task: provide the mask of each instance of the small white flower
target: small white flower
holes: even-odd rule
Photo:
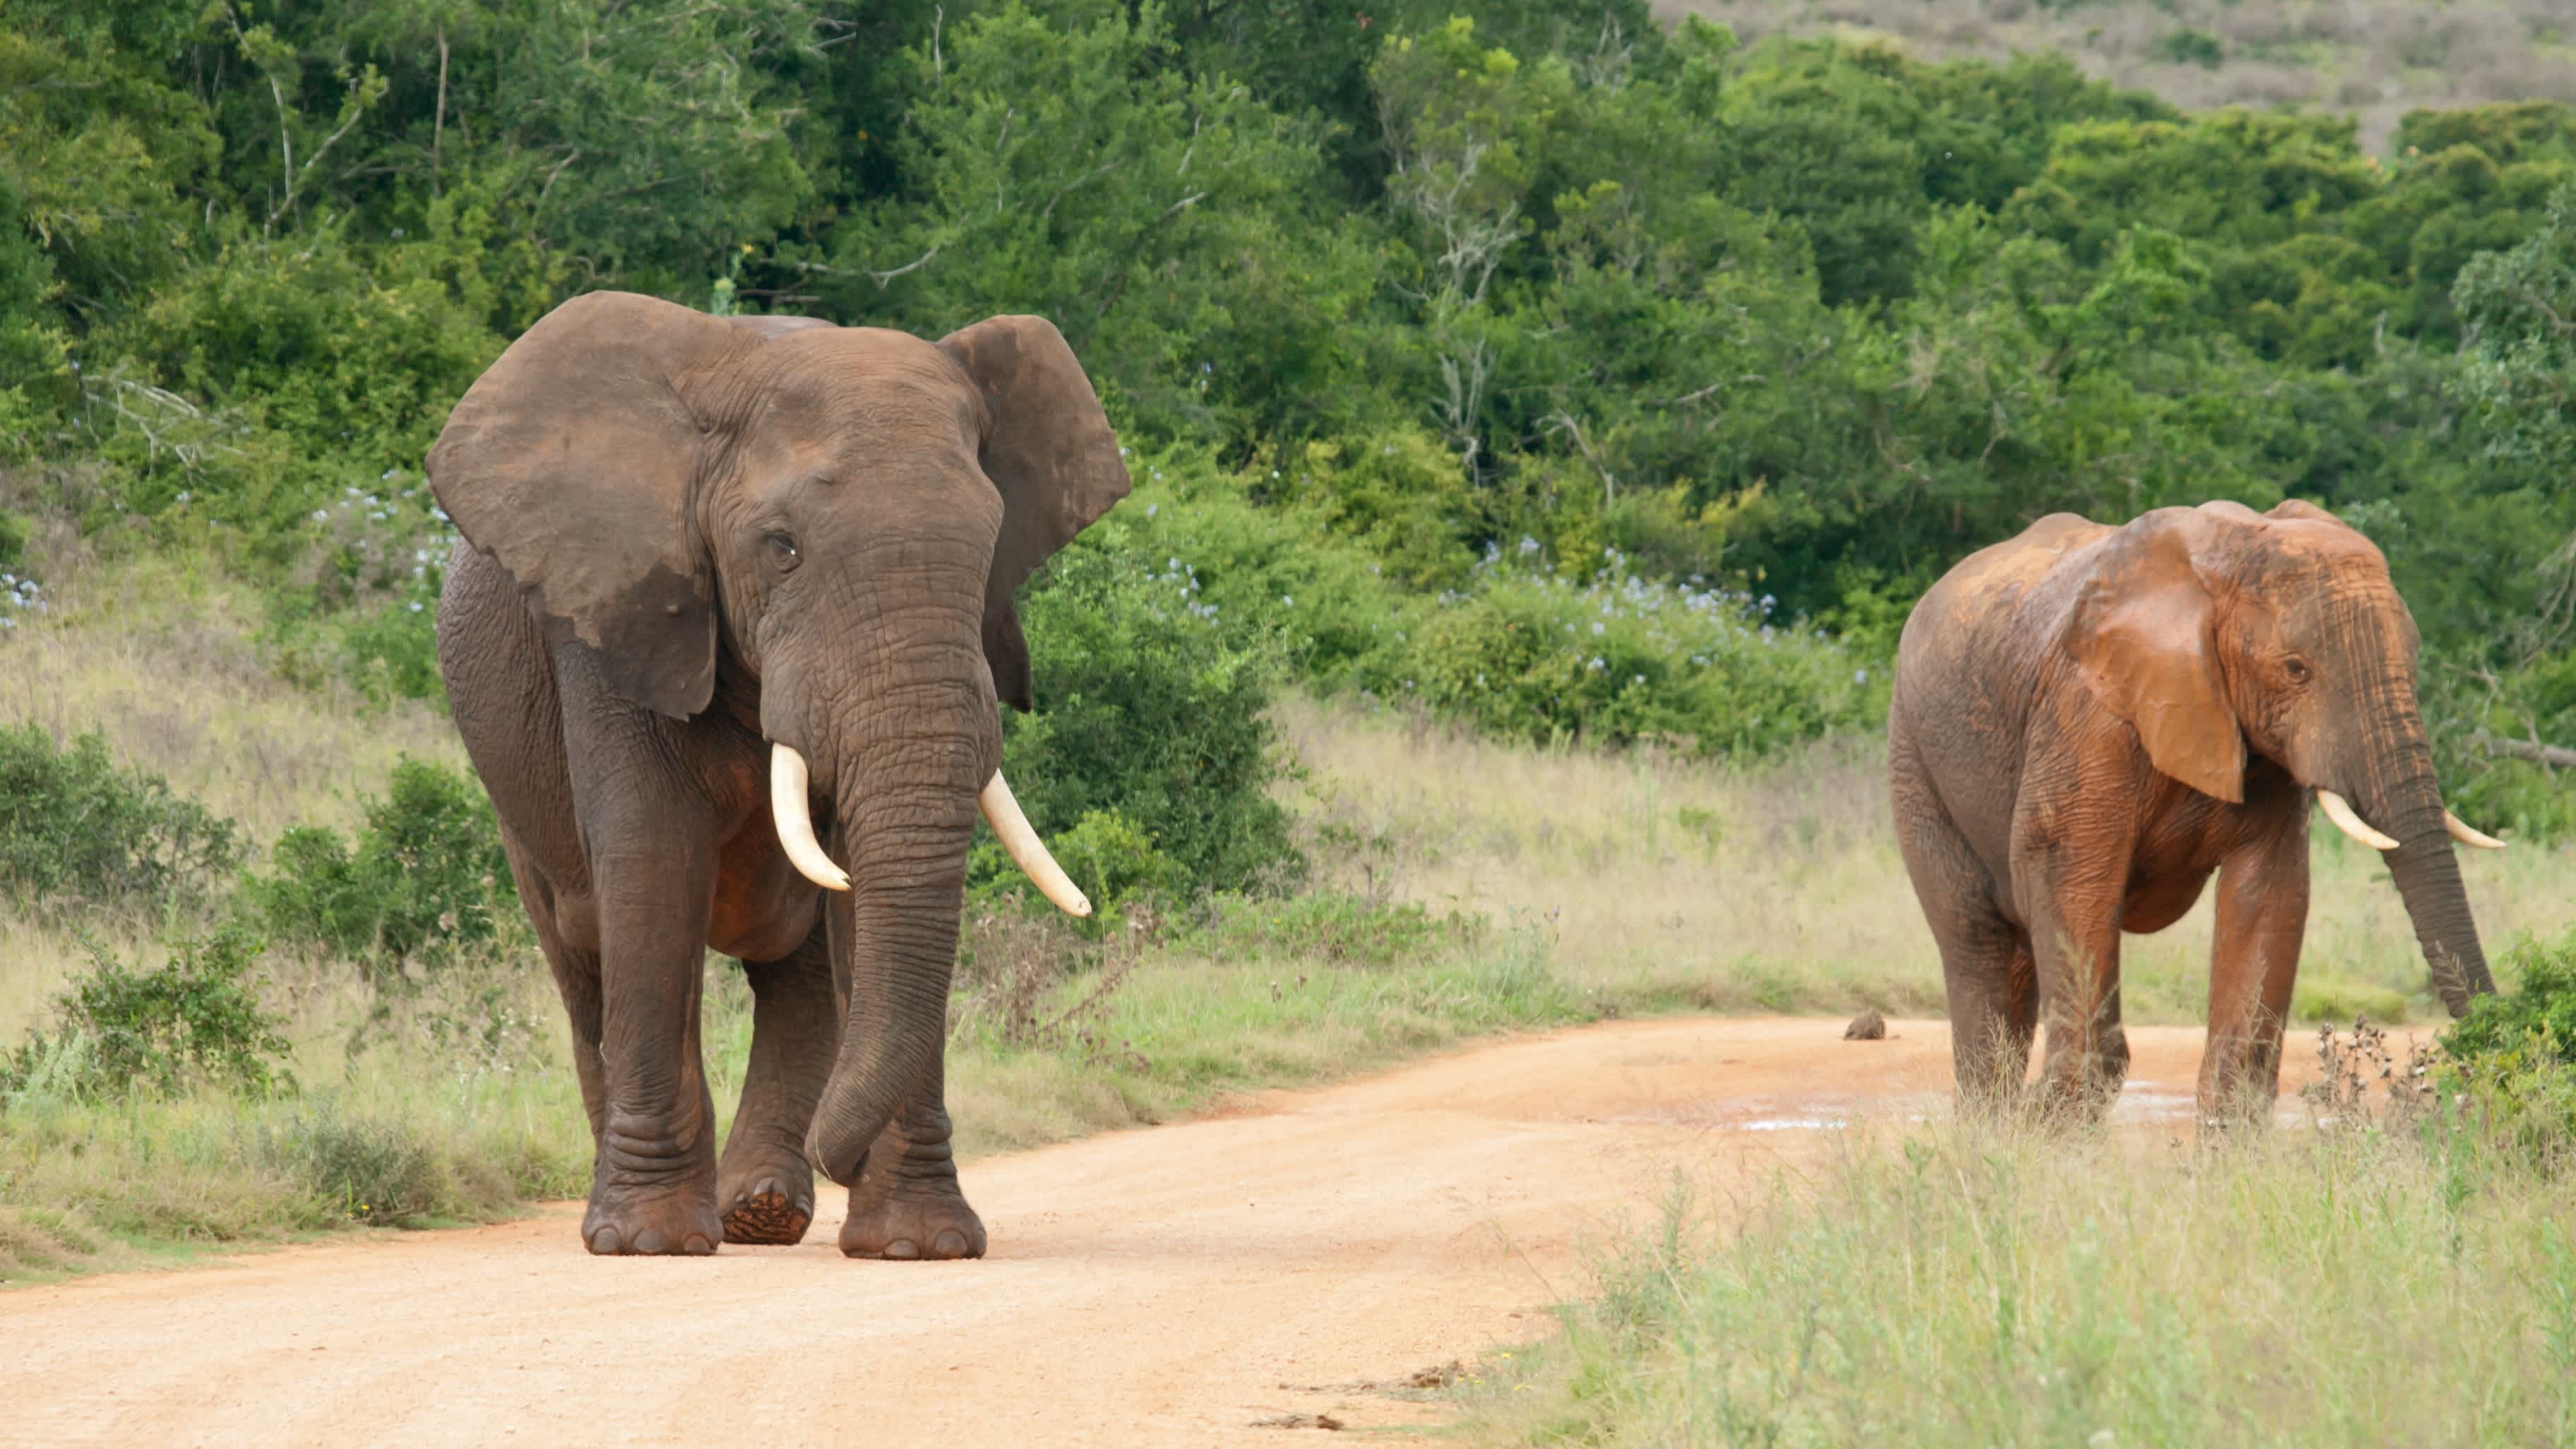
[[[1294,605],[1293,597],[1286,595],[1281,595],[1282,606],[1293,607]]]
[[[408,607],[410,612],[419,613],[423,611],[424,606],[422,602],[415,600],[410,603]]]
[[[1157,515],[1159,503],[1150,503],[1147,508],[1146,514],[1149,519]]]

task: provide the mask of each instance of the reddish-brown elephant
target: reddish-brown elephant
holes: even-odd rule
[[[966,861],[978,810],[1049,897],[1079,915],[1089,906],[1047,856],[1002,780],[998,702],[1028,708],[1032,678],[1013,593],[1039,564],[1127,493],[1129,477],[1094,391],[1057,329],[1038,317],[994,317],[939,340],[790,319],[720,319],[640,295],[599,293],[565,302],[512,345],[459,402],[428,461],[431,486],[462,532],[440,605],[438,653],[459,730],[496,808],[513,874],[567,1008],[597,1160],[583,1239],[597,1253],[710,1253],[720,1242],[797,1242],[812,1220],[815,1170],[851,1190],[840,1246],[854,1256],[957,1258],[981,1254],[986,1234],[955,1179],[940,1068]],[[709,948],[743,960],[756,1010],[741,1107],[719,1161],[697,1033],[702,963]]]
[[[2153,511],[2120,528],[2056,514],[1960,563],[1919,601],[1902,633],[1890,718],[1890,786],[1901,851],[1942,955],[1959,1090],[1970,1107],[1992,1107],[2018,1095],[2037,1023],[2048,1024],[2040,1096],[2052,1108],[2099,1112],[2126,1076],[2118,989],[2121,936],[2169,927],[2220,877],[2199,1105],[2206,1121],[2269,1111],[2308,909],[2308,808],[2312,796],[2343,831],[2384,852],[2443,1000],[2456,1016],[2474,994],[2493,989],[2451,844],[2496,845],[2445,810],[2414,691],[2418,633],[2375,545],[2322,509],[2292,501],[2261,515],[2235,502]]]

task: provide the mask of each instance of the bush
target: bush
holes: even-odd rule
[[[2461,1106],[2484,1139],[2516,1158],[2565,1163],[2576,1150],[2576,931],[2546,945],[2526,938],[2501,962],[2505,979],[2515,983],[2509,992],[2475,999],[2468,1014],[2443,1033],[2438,1085]]]
[[[1472,595],[1452,598],[1416,631],[1411,676],[1402,681],[1442,712],[1469,720],[1487,733],[1542,743],[1573,741],[1618,745],[1660,739],[1703,754],[1758,753],[1874,720],[1884,711],[1884,682],[1832,641],[1803,625],[1771,622],[1773,602],[1719,589],[1650,583],[1623,572],[1623,557],[1607,549],[1603,566],[1588,583],[1575,583],[1558,574],[1501,572]]]
[[[344,1117],[328,1103],[298,1111],[281,1124],[263,1124],[256,1140],[259,1157],[312,1194],[327,1212],[352,1222],[388,1226],[429,1215],[444,1206],[449,1193],[440,1152],[407,1122]]]
[[[326,827],[297,827],[286,832],[272,849],[272,874],[244,883],[253,907],[279,939],[310,944],[364,965],[379,988],[403,983],[406,965],[426,969],[446,963],[462,950],[493,943],[514,915],[515,892],[488,800],[475,780],[458,771],[405,757],[393,769],[386,796],[365,805],[365,822],[353,843]]]
[[[1013,786],[1032,821],[1053,840],[1079,828],[1089,817],[1114,815],[1143,837],[1174,868],[1168,887],[1188,893],[1291,883],[1303,875],[1304,861],[1290,839],[1287,813],[1267,792],[1282,768],[1272,750],[1274,731],[1264,714],[1273,696],[1276,662],[1257,642],[1230,640],[1195,594],[1188,576],[1115,549],[1116,538],[1086,536],[1057,558],[1024,603],[1039,699],[1034,714],[1006,717],[1007,753]],[[993,879],[997,851],[980,854],[979,882]],[[1096,827],[1106,850],[1112,831]]]
[[[45,730],[33,723],[0,727],[0,888],[42,907],[67,894],[97,905],[163,906],[195,903],[220,883],[236,859],[235,825],[172,791],[163,776],[115,767],[100,733],[87,733],[62,750]]]
[[[293,1083],[284,1065],[289,1049],[276,1018],[260,1003],[256,965],[266,943],[237,923],[226,923],[205,936],[179,941],[165,965],[147,971],[91,945],[91,971],[56,999],[57,1026],[50,1035],[40,1033],[0,1064],[0,1096],[37,1091],[66,1095],[99,1095],[130,1090],[171,1097],[202,1081],[252,1095]]]
[[[1180,941],[1184,947],[1221,959],[1268,956],[1352,966],[1379,967],[1413,964],[1451,955],[1482,942],[1490,929],[1484,917],[1452,911],[1436,915],[1418,903],[1389,901],[1343,892],[1317,892],[1272,901],[1222,895],[1209,900]]]

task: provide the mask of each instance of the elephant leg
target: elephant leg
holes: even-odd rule
[[[730,1243],[783,1245],[800,1242],[813,1217],[815,1176],[802,1144],[835,1056],[838,1018],[826,930],[819,922],[810,937],[784,961],[743,964],[754,999],[753,1039],[740,1102],[718,1169],[717,1201],[724,1206],[724,1239]]]
[[[714,1111],[702,1059],[699,1029],[703,963],[713,884],[712,865],[693,860],[685,842],[646,840],[637,821],[626,846],[593,861],[602,939],[602,1061],[606,1087],[598,1170],[582,1233],[592,1252],[603,1254],[711,1253],[723,1236],[715,1202]]]
[[[1961,932],[1955,946],[1945,939],[1942,949],[1948,1012],[1952,1024],[1954,1076],[1963,1106],[1973,1115],[1991,1118],[2007,1114],[2019,1101],[2036,1031],[2039,999],[2032,948],[2018,930],[1999,917]]]
[[[605,1124],[606,1080],[600,1046],[603,1027],[603,1001],[598,953],[572,947],[563,939],[551,887],[525,863],[522,847],[504,826],[500,832],[513,880],[567,1012],[573,1062],[593,1136],[596,1169],[598,1148]]]
[[[1941,955],[1952,1039],[1954,1075],[1963,1110],[1973,1115],[1993,1115],[2017,1100],[2028,1065],[2039,1002],[2028,938],[1998,909],[1993,881],[1967,841],[1915,774],[1907,772],[1910,754],[1901,735],[1891,745],[1899,773],[1892,794],[1902,854]]]
[[[681,744],[659,717],[615,699],[595,678],[596,663],[570,646],[558,656],[558,676],[578,679],[581,688],[567,688],[566,736],[574,803],[590,888],[585,900],[558,900],[559,913],[579,908],[595,916],[600,962],[600,1042],[605,1096],[595,1183],[581,1231],[591,1252],[603,1254],[713,1253],[723,1236],[715,1199],[715,1116],[700,1049],[700,1001],[718,863],[716,808],[680,768]]]
[[[2043,1017],[2047,1028],[2038,1085],[2043,1111],[2080,1120],[2097,1119],[2106,1113],[2125,1080],[2129,1057],[2119,1003],[2120,935],[2116,892],[2079,890],[2065,893],[2034,914],[2031,937]]]
[[[2036,815],[2017,823],[2013,866],[2034,959],[2046,1036],[2038,1086],[2043,1111],[2087,1121],[2105,1114],[2126,1078],[2129,1054],[2121,1021],[2119,990],[2122,910],[2133,850],[2128,838],[2098,829],[2077,832],[2062,821]]]
[[[2302,948],[2309,893],[2308,850],[2303,809],[2288,808],[2272,827],[2222,861],[2219,880],[2206,1044],[2198,1080],[2198,1104],[2202,1122],[2226,1125],[2261,1121],[2277,1095],[2281,1046]]]
[[[981,1258],[988,1243],[985,1229],[959,1187],[951,1144],[951,1123],[944,1107],[944,1078],[941,1055],[933,1056],[927,1079],[873,1143],[863,1161],[859,1180],[851,1186],[848,1214],[838,1239],[842,1250],[848,1256],[899,1259]]]

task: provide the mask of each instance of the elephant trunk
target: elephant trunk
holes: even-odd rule
[[[2375,736],[2361,797],[2368,821],[2398,843],[2385,856],[2444,1004],[2455,1018],[2466,1013],[2471,997],[2496,990],[2479,939],[2454,849],[2450,819],[2440,794],[2428,743],[2411,698],[2369,733]]]
[[[845,1186],[856,1182],[868,1148],[926,1079],[945,1043],[947,1006],[962,907],[965,866],[975,809],[971,791],[942,782],[942,788],[879,793],[844,787],[837,809],[844,860],[858,888],[826,897],[832,955],[845,986],[841,1041],[805,1140],[806,1153],[816,1169]],[[960,752],[973,752],[973,742],[960,740]]]

